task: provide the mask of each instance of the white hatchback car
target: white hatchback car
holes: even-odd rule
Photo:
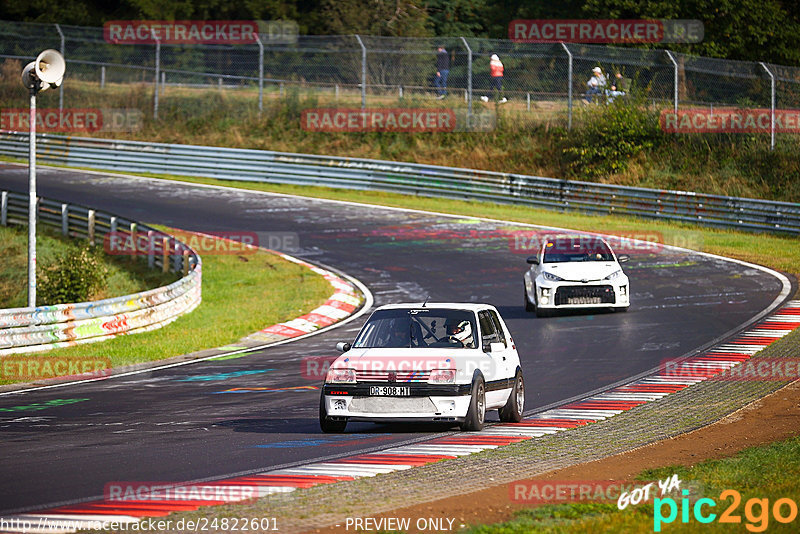
[[[616,256],[606,241],[599,236],[587,235],[559,235],[546,238],[537,254],[526,259],[531,266],[524,274],[524,303],[527,311],[535,311],[538,316],[546,316],[559,309],[610,308],[616,311],[627,311],[630,304],[630,293],[629,280],[619,264],[629,260],[627,255]]]
[[[467,303],[419,303],[382,306],[372,313],[353,343],[338,343],[337,348],[343,352],[330,366],[321,393],[319,418],[323,432],[343,432],[348,421],[397,422],[451,422],[466,430],[476,431],[483,429],[486,410],[498,409],[501,421],[516,422],[522,419],[524,400],[524,384],[519,357],[509,331],[496,309],[490,305]]]

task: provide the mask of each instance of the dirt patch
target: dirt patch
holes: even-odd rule
[[[630,480],[645,469],[676,465],[691,466],[699,462],[732,456],[746,448],[787,439],[800,434],[800,380],[739,410],[711,425],[679,436],[607,458],[547,473],[535,480]],[[411,518],[409,532],[421,532],[413,527],[418,518],[455,518],[452,528],[457,529],[460,525],[490,524],[511,519],[515,510],[530,507],[530,503],[516,503],[509,499],[509,483],[465,495],[461,495],[375,515],[374,518]],[[355,528],[342,526],[313,530],[318,533],[357,532]]]

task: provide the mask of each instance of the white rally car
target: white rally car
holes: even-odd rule
[[[630,292],[629,281],[619,264],[629,260],[627,255],[616,256],[606,241],[599,236],[589,235],[559,235],[545,238],[537,255],[529,257],[526,262],[532,265],[524,274],[524,302],[526,311],[535,311],[538,316],[546,316],[559,309],[610,308],[616,311],[626,311],[630,304]]]
[[[343,432],[348,421],[397,422],[447,422],[460,425],[462,429],[475,431],[483,429],[486,410],[498,409],[501,421],[516,422],[522,419],[524,399],[524,383],[518,354],[508,329],[495,308],[486,304],[425,303],[386,305],[373,312],[352,344],[340,342],[336,347],[343,352],[331,365],[322,388],[320,403],[320,424],[323,432]]]

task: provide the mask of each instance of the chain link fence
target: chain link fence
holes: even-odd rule
[[[102,28],[0,21],[0,60],[29,62],[44,48],[60,49],[69,63],[66,76],[70,89],[67,99],[62,90],[50,92],[45,103],[54,107],[85,106],[90,92],[94,100],[104,101],[103,90],[114,107],[132,106],[157,119],[177,113],[192,113],[192,106],[170,109],[170,96],[196,96],[196,105],[220,105],[234,100],[241,103],[240,113],[252,114],[263,110],[265,99],[279,99],[292,92],[310,95],[321,105],[375,107],[414,105],[436,97],[436,52],[443,45],[450,59],[446,106],[467,108],[469,114],[487,98],[508,98],[508,108],[530,113],[531,120],[545,120],[571,128],[575,107],[586,105],[587,82],[594,67],[599,66],[612,77],[617,73],[663,108],[705,107],[712,113],[719,108],[791,109],[800,107],[800,68],[693,56],[664,50],[561,43],[518,43],[507,40],[451,37],[433,38],[408,38],[365,36],[299,36],[295,42],[278,44],[263,42],[235,45],[114,44],[104,41]],[[501,94],[492,94],[489,64],[491,54],[498,54],[505,68]],[[210,90],[219,91],[210,99],[197,96]],[[2,76],[11,76],[13,68],[2,68]]]

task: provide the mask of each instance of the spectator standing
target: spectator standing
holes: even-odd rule
[[[450,59],[448,53],[443,45],[438,47],[436,62],[436,70],[437,68],[435,84],[438,90],[438,94],[437,99],[444,99],[447,93],[447,83],[450,67]]]
[[[595,67],[592,72],[594,73],[587,83],[587,94],[586,92],[587,101],[591,103],[594,95],[602,94],[607,84],[606,76],[605,78],[600,67]]]
[[[504,66],[496,53],[491,56],[490,63],[491,89],[495,97],[495,99],[500,98],[499,102],[502,103],[508,102],[506,98],[502,96],[502,89],[504,73]],[[487,95],[480,98],[485,102],[488,102],[489,98]]]

